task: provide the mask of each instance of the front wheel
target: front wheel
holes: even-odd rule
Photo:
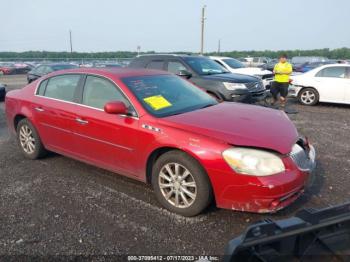
[[[301,104],[309,106],[312,106],[318,103],[319,99],[319,95],[317,91],[313,88],[305,88],[301,90],[298,95],[298,99]]]
[[[152,184],[157,198],[162,205],[172,212],[185,216],[194,216],[200,213],[208,206],[212,199],[212,191],[208,176],[204,170],[197,161],[185,153],[180,151],[171,151],[160,156],[153,167],[152,178]]]

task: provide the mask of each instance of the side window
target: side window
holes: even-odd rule
[[[87,76],[84,88],[83,97],[83,104],[94,108],[103,109],[106,103],[112,101],[120,101],[124,102],[127,107],[130,107],[130,103],[114,84],[108,80],[100,77],[91,76]]]
[[[151,62],[147,64],[146,68],[150,69],[163,70],[164,70],[164,61],[156,60],[158,61],[151,61]]]
[[[42,81],[39,86],[37,90],[36,94],[39,95],[43,96],[45,91],[46,86],[48,82],[47,78],[46,80]]]
[[[346,74],[346,68],[344,67],[328,67],[323,69],[316,74],[316,77],[323,77],[340,78],[345,78]]]
[[[46,88],[44,95],[48,97],[71,102],[74,100],[74,94],[80,78],[80,75],[62,75],[60,76],[56,76],[49,79]]]
[[[187,70],[185,66],[181,63],[176,61],[169,61],[168,64],[168,70],[166,70],[172,73],[176,74],[180,73],[178,72],[182,70]]]

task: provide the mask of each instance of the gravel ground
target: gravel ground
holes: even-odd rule
[[[304,207],[313,207],[320,208],[349,201],[350,195],[350,156],[350,106],[324,104],[313,107],[304,107],[291,100],[290,104],[300,113],[290,116],[300,133],[308,136],[316,148],[318,156],[318,164],[315,183],[311,189],[289,207],[276,214],[265,215],[237,212],[210,207],[204,214],[193,218],[184,218],[166,211],[157,203],[150,187],[107,171],[55,154],[41,160],[33,161],[25,159],[21,154],[14,140],[8,134],[4,117],[4,102],[0,103],[0,255],[104,255],[137,254],[218,255],[222,254],[225,246],[228,241],[242,232],[246,226],[253,222],[266,218],[278,219],[291,216]],[[8,90],[23,87],[25,83],[25,76],[0,76],[0,82],[8,84]]]

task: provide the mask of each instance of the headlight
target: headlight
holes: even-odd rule
[[[241,89],[246,89],[246,86],[243,84],[239,83],[223,82],[223,84],[227,90],[231,90],[232,92],[232,90]]]
[[[232,169],[236,172],[242,174],[254,176],[267,176],[279,173],[285,171],[285,168],[281,158],[274,154],[266,151],[254,149],[237,147],[228,149],[223,152],[223,157]]]

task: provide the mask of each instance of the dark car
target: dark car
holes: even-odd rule
[[[28,72],[27,77],[28,83],[30,83],[34,81],[42,76],[46,75],[52,72],[62,70],[69,69],[73,69],[79,67],[76,65],[64,63],[56,63],[54,64],[43,64],[39,65],[32,70]]]
[[[273,59],[271,60],[267,63],[260,66],[259,67],[266,70],[272,71],[274,70],[274,66],[278,63],[278,59]]]
[[[15,63],[13,64],[15,69],[15,74],[26,74],[34,68],[34,66],[30,64],[26,63],[18,62],[20,63]]]
[[[336,63],[335,61],[331,60],[327,61],[319,62],[307,62],[303,64],[299,65],[297,65],[294,69],[295,72],[299,72],[304,73],[316,68],[324,65]]]
[[[5,85],[4,85],[0,83],[0,101],[3,101],[5,97],[6,94]]]
[[[139,56],[132,60],[128,67],[133,68],[142,68],[162,70],[168,71],[188,79],[191,82],[200,87],[219,101],[230,101],[251,103],[263,100],[266,95],[266,91],[260,78],[241,74],[231,73],[211,59],[199,56],[193,56],[168,54],[166,55],[147,55]]]

